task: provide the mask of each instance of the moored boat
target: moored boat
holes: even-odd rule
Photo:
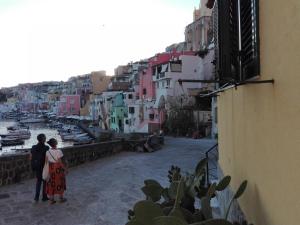
[[[20,120],[20,123],[40,123],[45,122],[45,119],[43,118],[30,118],[28,119]]]
[[[5,138],[18,139],[29,139],[31,136],[31,132],[29,130],[25,129],[20,129],[18,130],[10,130],[9,133],[5,134],[1,134],[0,136]]]
[[[1,145],[4,146],[8,146],[23,145],[25,143],[24,140],[18,139],[4,138],[5,139],[1,139]]]

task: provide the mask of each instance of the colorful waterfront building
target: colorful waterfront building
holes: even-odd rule
[[[61,97],[60,95],[60,100],[58,103],[58,116],[63,116],[78,115],[79,117],[80,113],[80,95],[62,95]]]
[[[125,103],[124,98],[124,94],[122,93],[117,93],[112,99],[112,106],[110,116],[110,127],[111,129],[116,131],[117,132],[123,132],[124,130],[124,118],[126,118],[128,114],[127,106]]]
[[[95,115],[94,118],[98,118],[99,126],[101,128],[106,130],[110,128],[110,117],[112,109],[112,105],[115,94],[116,95],[123,92],[119,91],[105,91],[100,94],[96,95],[93,101],[93,107],[91,107],[90,112],[91,112],[90,116],[93,117],[93,115]]]
[[[157,83],[156,79],[157,74],[165,74],[167,67],[168,63],[171,61],[177,60],[179,56],[183,55],[196,57],[195,52],[191,51],[181,52],[171,51],[173,52],[160,53],[149,59],[148,67],[142,71],[141,71],[139,79],[139,104],[140,106],[138,111],[139,113],[139,124],[137,127],[137,131],[142,132],[152,132],[157,131],[161,128],[160,126],[163,122],[164,118],[160,117],[155,109],[155,105],[159,88],[156,83]],[[169,80],[166,80],[166,87],[168,84]]]

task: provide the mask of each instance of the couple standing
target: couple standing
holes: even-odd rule
[[[46,139],[45,134],[40,134],[37,136],[38,144],[31,147],[31,162],[32,168],[36,175],[37,180],[36,183],[36,191],[34,200],[37,202],[39,201],[40,191],[43,183],[42,196],[42,201],[46,201],[50,200],[50,204],[57,203],[54,199],[54,195],[59,195],[59,202],[65,202],[66,200],[63,196],[66,186],[65,176],[66,168],[65,164],[62,159],[63,155],[62,151],[57,148],[57,139],[51,138],[47,143],[50,145],[51,149],[49,149],[49,146],[45,145]],[[44,166],[49,166],[49,179],[43,180],[43,172]]]

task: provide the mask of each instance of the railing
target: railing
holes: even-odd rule
[[[210,178],[215,179],[217,179],[217,172],[218,164],[217,166],[218,156],[218,143],[217,143],[205,152],[205,156],[207,160],[206,171],[206,184],[209,185],[210,183]],[[215,175],[213,172],[211,171],[215,171]]]

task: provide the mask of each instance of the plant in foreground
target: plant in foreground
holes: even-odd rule
[[[234,225],[227,220],[231,206],[234,200],[239,198],[244,192],[247,186],[247,181],[242,182],[242,183],[228,205],[224,218],[214,219],[210,202],[216,196],[218,192],[222,191],[227,188],[231,180],[231,176],[225,176],[219,183],[205,184],[207,159],[202,159],[197,165],[193,174],[186,173],[184,176],[179,167],[174,166],[168,171],[169,187],[163,187],[155,180],[150,179],[144,181],[144,185],[141,189],[146,196],[146,200],[139,201],[134,206],[133,210],[128,210],[128,216],[129,222],[125,225],[208,225]],[[197,198],[200,201],[201,207],[200,209],[195,208],[195,202]]]

